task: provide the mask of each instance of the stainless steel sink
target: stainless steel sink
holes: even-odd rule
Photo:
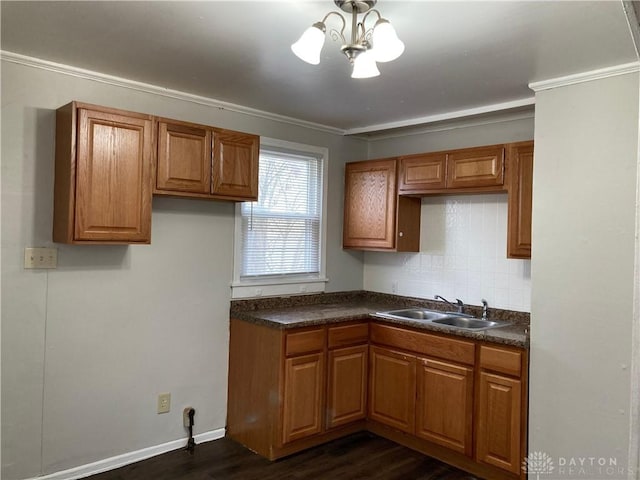
[[[492,321],[483,319],[455,316],[432,320],[434,324],[475,331],[501,327],[511,325],[506,322]]]
[[[452,312],[444,312],[418,308],[411,308],[381,312],[377,312],[375,315],[382,318],[393,319],[418,321],[451,328],[473,331],[478,331],[507,326],[512,324],[506,322],[486,320],[479,318],[475,318],[468,315]]]
[[[431,321],[448,318],[450,314],[448,314],[441,312],[424,309],[402,309],[400,310],[395,310],[383,312],[377,312],[376,315],[385,318],[402,319],[406,319],[422,321]]]

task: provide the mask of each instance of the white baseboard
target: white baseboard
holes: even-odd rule
[[[27,480],[76,480],[131,464],[158,455],[185,447],[188,439],[189,438],[185,438],[154,446],[120,455],[70,469],[43,476],[33,478]],[[195,435],[194,439],[197,444],[214,440],[219,439],[225,436],[225,429],[222,428]]]

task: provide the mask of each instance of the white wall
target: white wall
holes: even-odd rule
[[[635,73],[542,91],[536,93],[536,107],[532,273],[530,402],[530,452],[546,452],[555,460],[556,470],[545,478],[567,478],[567,472],[559,469],[560,458],[582,457],[615,458],[620,466],[627,467],[630,432],[630,367],[632,356],[636,190],[638,175],[638,115],[639,75]],[[600,472],[591,471],[579,478],[610,478]]]
[[[486,299],[491,307],[522,311],[530,311],[530,260],[506,259],[507,224],[507,194],[427,196],[422,199],[420,253],[401,254],[378,252],[365,252],[364,288],[368,290],[426,298],[439,294],[450,299],[459,298],[468,304],[480,305],[482,297]],[[534,139],[533,116],[517,116],[485,118],[484,120],[430,129],[426,132],[372,141],[369,148],[369,158],[461,148]]]
[[[273,121],[2,61],[2,479],[20,479],[54,472],[182,438],[187,434],[182,425],[182,409],[189,404],[196,408],[196,434],[217,429],[225,426],[228,337],[229,285],[232,278],[233,203],[181,199],[155,198],[153,204],[152,244],[148,246],[59,246],[59,267],[52,271],[22,270],[23,249],[27,246],[51,246],[55,109],[73,100],[155,114],[329,148],[328,245],[328,291],[362,289],[362,254],[342,251],[341,242],[344,162],[366,157],[366,142]],[[172,392],[172,412],[164,415],[155,414],[157,394]]]

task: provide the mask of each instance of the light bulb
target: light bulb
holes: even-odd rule
[[[353,69],[352,73],[351,78],[368,78],[375,77],[381,75],[377,67],[375,59],[371,51],[367,50],[359,54],[355,59],[353,65]]]
[[[400,56],[403,52],[405,47],[403,42],[399,39],[393,26],[386,19],[379,19],[376,24],[373,31],[372,40],[373,45],[372,52],[377,62],[386,62],[394,60]]]
[[[318,22],[305,30],[298,41],[291,45],[291,49],[296,56],[309,64],[316,65],[320,63],[320,54],[324,44],[325,36],[325,27],[322,22]]]

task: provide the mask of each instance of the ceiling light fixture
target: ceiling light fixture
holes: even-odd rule
[[[298,41],[290,46],[296,56],[308,63],[315,65],[320,64],[320,54],[324,44],[326,28],[325,23],[329,16],[336,15],[342,20],[342,27],[339,31],[334,29],[330,30],[331,37],[342,42],[341,50],[353,65],[352,78],[368,78],[380,75],[376,62],[387,62],[398,58],[404,51],[404,44],[397,36],[395,30],[389,21],[382,17],[378,10],[373,9],[378,0],[357,1],[353,0],[334,0],[335,4],[342,10],[351,14],[351,33],[350,42],[347,41],[344,34],[347,22],[345,18],[341,13],[334,11],[327,13],[322,21],[315,23],[304,32]],[[365,23],[371,13],[375,13],[379,17],[372,28],[367,29]],[[364,14],[361,21],[358,21],[358,14]]]

